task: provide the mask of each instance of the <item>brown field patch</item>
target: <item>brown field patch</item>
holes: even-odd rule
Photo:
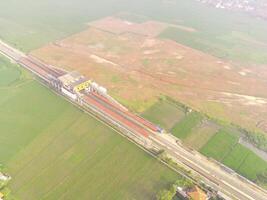
[[[219,127],[215,124],[211,122],[205,122],[200,124],[192,130],[193,134],[191,134],[184,141],[186,145],[197,150],[201,149],[209,140],[212,136],[216,134],[216,133],[219,129]]]
[[[257,126],[258,122],[267,118],[267,107],[265,103],[267,96],[267,86],[266,82],[267,74],[260,71],[265,68],[251,68],[249,72],[245,67],[225,62],[219,59],[182,45],[170,40],[162,40],[151,37],[155,35],[155,29],[149,31],[148,36],[128,32],[130,26],[126,23],[122,27],[121,22],[117,25],[111,17],[110,24],[106,25],[108,20],[93,22],[99,27],[95,28],[91,27],[82,32],[32,52],[33,55],[38,57],[51,64],[70,70],[77,70],[107,87],[112,95],[131,108],[137,111],[142,112],[154,102],[158,96],[162,94],[170,96],[175,99],[204,112],[224,120],[228,120],[251,129],[255,129],[259,128],[267,132],[267,130]],[[120,32],[117,34],[101,30],[101,27],[106,30],[111,29]],[[245,76],[238,72],[245,71]]]

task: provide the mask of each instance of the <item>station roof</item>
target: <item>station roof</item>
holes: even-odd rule
[[[74,71],[59,77],[58,79],[65,85],[68,86],[73,87],[83,82],[87,81],[87,79],[79,73],[75,71]]]

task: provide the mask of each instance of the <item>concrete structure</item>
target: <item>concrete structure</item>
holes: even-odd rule
[[[73,100],[77,100],[78,98],[78,93],[81,91],[86,89],[90,87],[91,81],[92,80],[89,80],[77,72],[71,72],[59,77],[58,78],[60,84],[61,90],[61,92],[64,94],[69,97]]]
[[[91,87],[91,91],[98,92],[96,93],[100,94],[104,96],[107,96],[107,89],[101,86],[94,82],[92,82]]]
[[[86,78],[77,72],[71,72],[59,77],[58,78],[61,83],[63,87],[71,92],[78,92],[90,86],[91,81]]]

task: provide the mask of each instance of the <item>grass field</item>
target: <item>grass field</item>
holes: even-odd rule
[[[200,32],[194,33],[189,33],[181,30],[177,28],[171,27],[161,34],[161,38],[166,38],[174,40],[180,43],[210,54],[220,58],[225,59],[232,60],[244,63],[249,62],[249,63],[266,64],[267,62],[267,55],[265,52],[267,49],[265,42],[258,41],[255,39],[251,39],[250,36],[244,33],[240,32],[235,33],[230,31],[227,33],[217,33],[209,37],[207,33]]]
[[[228,166],[235,170],[236,171],[240,170],[239,169],[242,165],[248,156],[250,152],[250,150],[249,150],[240,144],[236,144],[233,149],[233,150],[229,152],[227,156],[223,159],[223,163]]]
[[[166,130],[170,130],[175,124],[183,118],[185,114],[183,110],[177,106],[170,102],[165,100],[160,100],[152,106],[143,113],[142,116],[154,123],[159,125],[166,129]]]
[[[209,157],[211,157],[219,161],[222,161],[225,157],[232,149],[238,141],[238,137],[235,135],[233,135],[224,130],[219,130],[207,143],[205,146],[200,149],[200,152]]]
[[[267,32],[267,22],[238,13],[231,13],[209,7],[205,5],[200,5],[195,2],[187,1],[188,2],[179,3],[180,11],[175,14],[179,18],[182,25],[192,27],[198,31],[192,32],[187,32],[175,27],[171,27],[161,34],[162,38],[172,39],[178,42],[191,47],[225,59],[232,60],[244,63],[259,63],[257,64],[267,63],[267,59],[266,46],[267,40],[265,36]],[[172,14],[172,9],[168,12]]]
[[[19,199],[35,200],[40,199],[153,199],[158,191],[166,187],[177,179],[178,175],[157,161],[149,155],[107,127],[76,108],[41,85],[34,80],[20,80],[20,84],[9,85],[0,89],[1,96],[0,101],[0,163],[4,165],[5,169],[12,177],[10,185],[13,196]]]
[[[6,41],[25,52],[38,48],[50,42],[80,31],[87,27],[86,23],[93,20],[112,14],[121,10],[119,2],[122,0],[100,1],[95,2],[83,0],[79,0],[71,3],[64,0],[55,1],[51,0],[43,1],[27,0],[29,1],[19,1],[15,3],[11,1],[1,1],[0,6],[2,9],[0,16],[0,30],[1,28],[0,38]],[[117,6],[111,6],[117,3]]]
[[[237,144],[229,154],[224,158],[223,163],[227,166],[233,169],[237,172],[251,180],[258,182],[258,176],[263,173],[267,171],[267,162],[263,160],[258,156],[254,153],[240,144]]]
[[[0,56],[0,87],[8,86],[9,85],[15,82],[19,79],[20,75],[21,75],[19,70],[18,70],[16,66],[10,65],[9,61],[8,61],[5,59],[1,59],[2,57]]]
[[[246,177],[256,182],[258,182],[258,177],[256,177],[262,173],[267,171],[267,162],[262,160],[261,158],[256,155],[252,152],[250,152],[240,168],[238,169],[238,173],[239,172]],[[266,178],[265,180],[265,188],[266,186]]]
[[[193,127],[192,133],[194,134],[189,134],[189,136],[184,139],[184,143],[194,149],[197,150],[201,149],[210,139],[218,130],[218,125],[215,124],[211,122],[205,122],[201,124],[200,124],[194,128]]]
[[[190,112],[192,113],[187,113],[183,119],[175,124],[171,131],[173,135],[174,135],[179,138],[184,139],[189,136],[192,132],[193,128],[197,126],[201,121],[203,118],[201,114],[197,112]]]

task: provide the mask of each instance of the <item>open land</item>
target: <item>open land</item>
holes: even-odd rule
[[[0,115],[1,127],[0,154],[1,162],[12,177],[10,187],[14,196],[20,199],[71,199],[75,198],[84,199],[151,199],[155,197],[158,190],[165,188],[177,179],[178,175],[126,140],[112,130],[76,108],[38,83],[23,70],[1,58],[1,63],[5,63],[5,68],[11,68],[18,71],[21,76],[10,74],[9,79],[13,81],[16,77],[16,82],[0,86],[1,97],[0,101],[1,109]]]
[[[266,131],[267,101],[266,92],[267,88],[265,79],[267,75],[261,67],[257,68],[248,68],[240,64],[233,64],[169,40],[155,38],[154,36],[162,28],[162,24],[149,21],[145,23],[136,24],[132,22],[130,23],[121,19],[108,17],[91,23],[88,29],[65,39],[52,43],[32,52],[32,55],[36,56],[43,60],[56,66],[65,68],[69,70],[77,70],[109,88],[111,94],[120,101],[131,109],[137,112],[142,112],[155,103],[160,95],[170,96],[176,100],[184,103],[211,116],[227,121],[233,122],[251,130],[255,130]],[[146,30],[152,27],[151,36],[141,32]],[[112,26],[117,27],[115,32],[111,29]]]
[[[123,0],[113,0],[109,1],[101,0],[93,2],[83,0],[79,0],[69,3],[64,0],[55,1],[51,0],[40,2],[33,0],[29,0],[25,2],[1,1],[0,6],[2,10],[0,17],[1,38],[20,49],[27,52],[43,45],[49,42],[62,38],[79,31],[86,29],[86,24],[94,20],[120,12],[119,17],[128,21],[143,22],[147,20],[158,21],[171,24],[170,28],[163,32],[162,37],[174,39],[178,42],[222,58],[252,63],[267,63],[266,46],[267,39],[266,37],[267,29],[266,22],[238,13],[231,13],[209,7],[193,0],[178,0],[165,1],[157,0],[151,3],[150,0],[134,1],[129,4]],[[129,13],[136,13],[135,15],[127,14]],[[149,3],[149,6],[142,6]],[[127,11],[122,13],[120,11]]]

